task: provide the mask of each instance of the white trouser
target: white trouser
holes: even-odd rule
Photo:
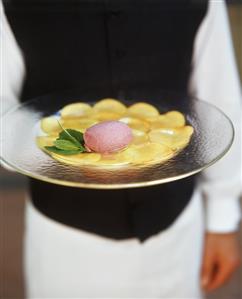
[[[200,268],[203,238],[203,222],[202,205],[200,193],[195,192],[191,201],[172,226],[163,232],[151,237],[142,244],[136,238],[118,241],[106,238],[61,224],[46,217],[36,210],[28,200],[27,204],[26,217],[27,222],[25,240],[25,269],[28,298],[34,299],[41,298],[131,298],[196,299],[201,298],[199,283]]]

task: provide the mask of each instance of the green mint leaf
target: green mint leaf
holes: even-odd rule
[[[79,146],[77,146],[72,142],[68,140],[64,140],[58,139],[54,141],[54,145],[59,149],[64,150],[79,150]]]
[[[81,149],[75,150],[63,150],[59,149],[55,146],[45,146],[45,149],[51,152],[62,155],[72,155],[81,153],[82,151]]]
[[[66,140],[70,140],[70,136],[69,135],[70,135],[74,138],[81,144],[85,143],[84,142],[83,135],[84,134],[76,130],[70,129],[66,129],[66,130],[59,133],[59,139]],[[68,135],[66,132],[66,131],[70,134]]]
[[[84,142],[83,133],[79,131],[72,129],[67,129],[68,133],[77,140],[80,144],[84,144]]]
[[[62,129],[64,131],[60,132],[62,133],[61,137],[62,135],[62,138],[59,137],[58,139],[63,139],[68,140],[75,144],[76,146],[81,147],[82,145],[79,141],[68,132],[69,128],[68,130],[64,129],[58,120],[57,121],[59,125]]]

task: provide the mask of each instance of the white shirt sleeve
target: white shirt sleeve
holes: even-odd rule
[[[3,9],[2,1],[0,0],[0,125],[2,129],[5,124],[2,119],[2,115],[18,103],[19,94],[20,94],[23,82],[25,71],[24,63],[23,59],[22,54],[17,44],[8,22]],[[1,165],[10,170],[13,168],[7,167],[1,160]]]
[[[0,0],[0,30],[1,52],[1,81],[1,114],[6,112],[10,108],[18,102],[18,98],[21,91],[25,70],[24,65],[22,54],[17,44],[8,22],[3,9],[2,1]]]
[[[227,13],[225,4],[222,0],[218,1],[210,0],[207,14],[199,29],[194,45],[193,64],[193,70],[190,82],[190,90],[192,94],[199,98],[215,105],[225,112],[228,117],[232,120],[235,130],[235,140],[229,152],[218,162],[203,172],[199,183],[199,187],[202,191],[205,199],[206,207],[206,220],[207,230],[211,232],[230,232],[236,230],[240,219],[239,197],[241,190],[241,146],[240,142],[241,138],[241,92],[239,78],[235,61]]]

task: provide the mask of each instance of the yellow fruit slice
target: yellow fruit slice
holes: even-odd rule
[[[57,139],[56,138],[55,136],[39,136],[36,138],[36,142],[38,146],[39,147],[43,150],[48,152],[49,153],[45,148],[45,146],[53,146],[53,142]]]
[[[150,127],[149,123],[144,120],[139,119],[131,117],[123,117],[118,120],[126,124],[131,128],[137,130],[143,131],[144,132],[148,132],[150,128]]]
[[[76,102],[78,103],[74,103],[64,106],[64,107],[60,112],[63,119],[73,118],[84,117],[90,114],[92,110],[92,107],[88,104],[81,102]]]
[[[61,131],[61,129],[60,125],[59,125],[56,117],[46,117],[42,119],[40,124],[41,128],[44,132],[49,134],[52,133]],[[59,121],[62,125],[62,121],[60,120]]]
[[[101,155],[97,153],[82,153],[74,155],[70,155],[66,156],[53,153],[51,153],[52,157],[60,162],[70,165],[78,166],[83,165],[92,165],[97,163],[97,162],[101,157]]]
[[[134,104],[129,107],[128,106],[127,113],[128,115],[134,117],[148,119],[156,117],[159,115],[159,112],[157,108],[150,104],[142,102],[141,102]]]
[[[88,128],[99,122],[95,119],[91,118],[81,118],[79,119],[68,119],[64,120],[62,126],[66,129],[72,129],[79,130],[79,131],[83,132]]]
[[[149,142],[149,138],[147,134],[143,131],[134,129],[132,129],[133,139],[131,143],[131,144],[138,145],[144,144],[148,142]]]
[[[121,114],[121,115],[125,113],[127,109],[125,105],[119,101],[115,99],[110,98],[106,98],[99,101],[93,106],[94,111],[107,111],[116,113]]]
[[[164,145],[157,143],[148,143],[150,144],[146,144],[138,146],[131,146],[124,150],[122,154],[125,159],[129,160],[131,159],[133,164],[141,164],[149,162],[155,162],[164,160],[169,158],[173,155],[173,151],[168,147]]]
[[[166,145],[174,150],[179,150],[185,147],[189,142],[194,130],[191,126],[183,126],[185,127],[177,128],[166,128],[153,130],[148,134],[151,142],[154,142]]]
[[[105,121],[118,120],[122,115],[118,113],[109,111],[95,111],[94,113],[93,111],[92,118],[93,118],[99,121]]]
[[[122,154],[122,152],[119,153],[107,155],[103,155],[99,161],[97,161],[96,165],[99,166],[107,167],[111,167],[124,166],[130,164],[132,157],[126,156]]]
[[[185,124],[185,118],[183,114],[177,111],[171,111],[164,114],[159,115],[155,120],[151,121],[151,128],[153,129],[166,128],[171,127],[169,128],[183,127]]]

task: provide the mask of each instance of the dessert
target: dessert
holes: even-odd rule
[[[116,152],[124,148],[133,140],[132,131],[126,124],[119,121],[105,121],[90,127],[85,131],[84,136],[85,146],[91,151],[99,153],[111,153]]]
[[[148,103],[140,102],[127,106],[115,99],[102,99],[92,106],[88,104],[80,102],[67,105],[60,111],[59,116],[50,116],[42,119],[40,125],[43,134],[36,139],[38,146],[47,153],[60,162],[72,165],[79,165],[98,166],[99,168],[129,166],[135,165],[144,166],[156,163],[164,162],[173,157],[189,144],[192,135],[194,130],[192,126],[186,124],[186,120],[183,114],[178,111],[171,111],[161,114],[156,107]]]

